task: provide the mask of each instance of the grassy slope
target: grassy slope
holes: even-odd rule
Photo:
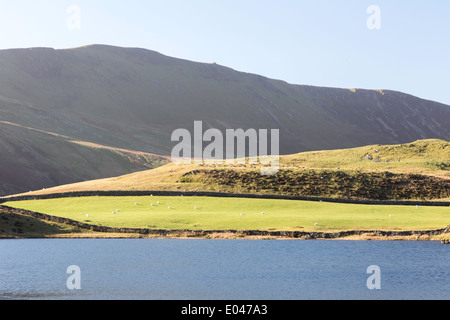
[[[444,228],[450,224],[450,207],[380,206],[342,204],[286,200],[217,198],[203,197],[149,197],[99,197],[69,198],[46,200],[34,200],[6,203],[5,205],[44,213],[92,224],[121,228],[127,227],[136,228],[165,229],[217,230],[264,230],[330,231],[353,230],[427,230]],[[121,210],[117,214],[113,214],[117,209]]]
[[[382,171],[391,171],[397,173],[429,174],[446,178],[450,178],[450,144],[447,140],[421,140],[411,143],[396,145],[374,145],[357,148],[325,151],[309,152],[286,156],[282,158],[282,166],[287,167],[300,167],[326,169],[360,170],[377,172]]]
[[[303,153],[281,157],[281,170],[276,176],[260,176],[259,168],[248,165],[241,166],[207,165],[181,165],[169,164],[155,169],[122,176],[67,185],[31,193],[40,194],[77,191],[116,190],[155,190],[212,191],[246,193],[286,194],[337,197],[383,199],[418,199],[433,200],[450,198],[449,190],[450,176],[450,143],[442,140],[422,140],[410,144],[383,146],[377,145],[351,149]],[[185,176],[192,171],[196,174]],[[386,170],[394,174],[386,175]],[[372,160],[366,155],[372,155]]]

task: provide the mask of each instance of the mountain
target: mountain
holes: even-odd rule
[[[405,143],[421,139],[439,139],[450,140],[450,106],[393,91],[329,88],[295,85],[257,75],[240,72],[215,64],[200,63],[168,57],[150,50],[99,45],[92,45],[73,49],[57,50],[46,48],[12,49],[0,51],[0,162],[0,194],[21,192],[64,183],[106,177],[120,166],[123,174],[145,169],[141,166],[128,167],[113,161],[107,162],[115,169],[108,172],[100,158],[87,161],[84,176],[74,171],[70,164],[78,162],[76,152],[69,152],[61,146],[59,159],[55,159],[52,149],[57,140],[70,149],[74,147],[73,141],[80,141],[103,146],[102,152],[112,152],[109,148],[148,153],[154,155],[169,155],[174,144],[170,138],[172,132],[179,128],[192,129],[194,120],[203,120],[205,128],[229,129],[280,129],[280,150],[282,154],[292,154],[305,151],[355,147],[373,144],[388,144]],[[24,145],[31,146],[38,140],[41,165],[34,167],[36,150],[20,153]],[[65,164],[57,170],[59,176],[64,176],[64,182],[50,177],[61,162],[63,157]],[[43,179],[26,180],[31,169]],[[18,158],[13,171],[7,168]],[[80,144],[76,148],[91,148]],[[6,176],[13,172],[15,178]]]

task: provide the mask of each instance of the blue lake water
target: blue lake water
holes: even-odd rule
[[[436,242],[404,241],[319,241],[187,240],[155,239],[77,240],[44,239],[40,240],[0,240],[0,299],[78,299],[89,300],[104,299],[137,300],[252,300],[373,299],[426,299],[450,300],[450,246]],[[71,274],[67,274],[67,268],[73,264],[80,268],[80,290],[69,290],[66,283]],[[369,290],[366,283],[371,274],[367,274],[367,268],[372,265],[379,266],[381,289]]]

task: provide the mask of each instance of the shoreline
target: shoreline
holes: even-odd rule
[[[120,234],[90,233],[79,233],[52,235],[48,235],[38,236],[34,235],[10,236],[0,236],[0,240],[38,240],[65,239],[69,240],[84,239],[92,239],[107,240],[120,239],[124,240],[131,239],[157,239],[161,240],[165,239],[186,240],[190,239],[207,240],[245,240],[249,241],[262,240],[281,241],[285,240],[306,241],[383,241],[430,241],[446,243],[450,242],[450,235],[426,236],[379,236],[369,232],[357,236],[353,236],[330,238],[297,238],[287,237],[265,236],[245,236],[240,234],[214,233],[207,236],[203,236],[183,234],[173,234],[165,236],[157,235]]]

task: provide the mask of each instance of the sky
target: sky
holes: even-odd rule
[[[73,48],[90,44],[103,44],[150,49],[169,56],[200,62],[210,63],[214,62],[240,71],[258,74],[296,84],[333,87],[396,90],[450,105],[450,1],[442,0],[370,0],[276,0],[124,0],[15,0],[0,2],[0,49],[39,47],[51,47],[57,49]]]

